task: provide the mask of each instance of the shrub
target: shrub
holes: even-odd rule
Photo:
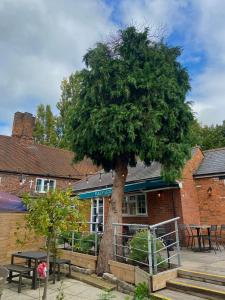
[[[60,245],[65,243],[69,243],[67,244],[72,245],[72,232],[65,232],[61,234],[58,239],[58,244]],[[76,243],[79,238],[80,240],[81,234],[80,232],[79,232],[74,232],[74,236],[75,242]]]
[[[148,231],[146,230],[141,230],[135,234],[129,243],[129,247],[130,251],[129,255],[129,259],[133,261],[137,261],[143,263],[148,264]],[[156,250],[159,250],[164,247],[164,245],[162,241],[158,240],[156,242]],[[164,259],[160,253],[157,253],[157,263],[161,262]],[[159,267],[165,267],[166,263],[164,262],[159,265]],[[151,239],[152,241],[152,236]],[[153,247],[152,250],[153,252]]]
[[[134,299],[136,300],[140,300],[149,299],[149,289],[146,283],[144,282],[142,283],[140,283],[136,286],[134,294]]]
[[[83,253],[88,253],[93,252],[95,244],[95,234],[94,233],[81,237],[80,241],[78,241],[75,245],[75,250],[77,250]],[[100,241],[99,236],[97,236],[97,248],[98,250],[99,246]]]

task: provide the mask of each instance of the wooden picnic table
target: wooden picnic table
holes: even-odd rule
[[[190,228],[195,229],[197,233],[198,244],[198,248],[196,249],[195,250],[202,252],[202,251],[211,250],[211,232],[210,230],[211,226],[209,225],[190,225]],[[209,242],[209,246],[207,249],[204,245],[204,243],[202,243],[203,236],[202,234],[202,230],[207,230],[207,238]]]
[[[23,258],[27,260],[28,260],[28,267],[31,267],[31,263],[34,262],[33,280],[31,281],[33,282],[32,287],[33,289],[37,289],[38,286],[37,281],[37,271],[38,263],[44,260],[46,260],[47,256],[48,255],[44,252],[38,251],[27,251],[23,252],[17,252],[12,254],[11,258],[11,262],[12,266],[14,263],[14,259],[17,258]]]

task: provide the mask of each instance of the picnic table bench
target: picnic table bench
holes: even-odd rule
[[[32,273],[32,276],[29,274],[34,271],[34,268],[21,265],[13,264],[8,264],[8,265],[3,266],[9,270],[9,273],[8,282],[12,282],[12,278],[17,277],[19,277],[18,293],[21,293],[22,281],[22,279],[23,277],[28,278],[32,278],[32,287],[34,283],[33,282],[34,278]],[[14,276],[13,273],[16,273]]]
[[[61,269],[61,265],[66,265],[64,264],[68,265],[69,269],[68,275],[71,276],[71,260],[67,259],[63,259],[57,258],[55,260],[55,264],[57,268],[57,280],[60,281],[60,275]],[[52,257],[51,256],[49,260],[50,266],[50,272],[52,273],[53,266],[54,262],[54,258]],[[53,278],[53,283],[55,280],[55,278]]]

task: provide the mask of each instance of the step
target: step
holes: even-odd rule
[[[107,291],[111,291],[116,289],[117,288],[116,285],[113,284],[108,282],[94,274],[90,275],[85,274],[73,271],[71,274],[71,278],[75,279],[93,286],[98,288],[103,289]]]
[[[225,285],[225,276],[216,274],[212,272],[213,273],[208,272],[191,270],[185,269],[179,269],[178,272],[178,277],[190,279],[198,281],[200,281],[217,284],[220,285]]]
[[[156,300],[190,300],[200,300],[207,299],[202,297],[186,294],[185,294],[181,292],[171,290],[167,289],[163,289],[165,290],[161,290],[153,294],[154,295]]]
[[[220,300],[225,299],[225,286],[204,282],[192,280],[184,278],[176,278],[176,279],[168,281],[167,284],[167,288],[170,289],[194,295],[205,298],[205,299]]]

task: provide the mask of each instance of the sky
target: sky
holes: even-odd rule
[[[180,46],[183,50],[180,61],[187,69],[190,75],[191,91],[187,96],[187,101],[192,101],[192,106],[196,116],[203,125],[221,124],[225,117],[225,0],[0,0],[0,134],[11,135],[13,116],[16,111],[35,113],[38,103],[50,104],[56,113],[56,104],[60,98],[60,82],[73,72],[83,67],[82,58],[88,49],[94,47],[96,42],[105,41],[119,29],[130,25],[134,25],[140,28],[149,27],[153,33],[159,31],[164,34],[166,42],[171,46]]]

